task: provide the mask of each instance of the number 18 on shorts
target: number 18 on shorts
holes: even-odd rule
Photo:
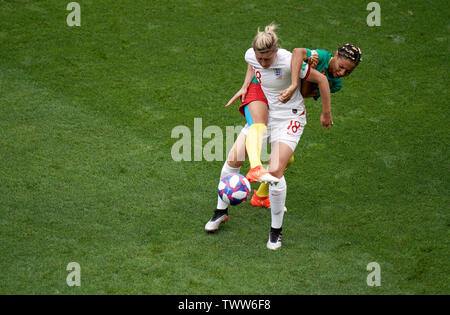
[[[294,151],[300,139],[306,124],[306,119],[304,114],[300,116],[292,116],[287,119],[273,119],[269,121],[268,129],[268,133],[270,136],[270,140],[271,146],[277,142],[282,142],[287,144]]]

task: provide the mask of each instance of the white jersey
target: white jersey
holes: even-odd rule
[[[255,74],[268,101],[269,109],[269,117],[276,118],[282,118],[287,116],[292,113],[293,110],[300,113],[305,111],[303,98],[298,88],[294,93],[291,98],[287,103],[283,103],[278,100],[280,96],[280,92],[288,88],[291,84],[291,63],[292,53],[284,49],[279,49],[273,62],[268,69],[264,69],[258,62],[253,48],[249,48],[245,54],[245,60],[254,70]],[[300,80],[308,77],[310,70],[309,65],[304,62],[300,74]]]

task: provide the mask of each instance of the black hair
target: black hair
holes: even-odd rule
[[[362,61],[362,52],[360,48],[352,44],[348,43],[338,48],[338,55],[344,58],[348,59],[357,65]]]

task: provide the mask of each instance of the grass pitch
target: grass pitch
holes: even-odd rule
[[[367,27],[367,1],[221,1],[81,1],[81,27],[67,27],[66,1],[0,1],[0,294],[449,294],[449,129],[448,125],[449,17],[447,1],[381,1],[381,27]],[[201,118],[203,127],[218,126],[225,132],[225,126],[244,125],[236,107],[225,109],[224,104],[241,87],[246,67],[243,56],[258,28],[274,21],[280,25],[281,46],[289,50],[299,46],[332,50],[349,41],[363,49],[363,61],[345,83],[342,91],[331,96],[335,126],[327,132],[319,124],[321,104],[307,99],[308,124],[295,154],[296,161],[286,174],[288,191],[282,250],[273,253],[265,248],[270,224],[270,212],[247,204],[230,209],[231,220],[214,235],[202,231],[215,206],[218,178],[223,161],[173,161],[170,150],[177,140],[171,137],[172,128],[183,125],[194,131],[194,118]],[[68,262],[81,264],[81,287],[69,287],[66,282]],[[381,268],[381,287],[369,287],[366,282],[368,263],[377,262]],[[192,158],[195,147],[192,133]]]

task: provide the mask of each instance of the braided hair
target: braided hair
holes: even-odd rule
[[[351,61],[357,65],[362,61],[362,52],[360,48],[352,44],[348,43],[338,48],[338,55]]]

